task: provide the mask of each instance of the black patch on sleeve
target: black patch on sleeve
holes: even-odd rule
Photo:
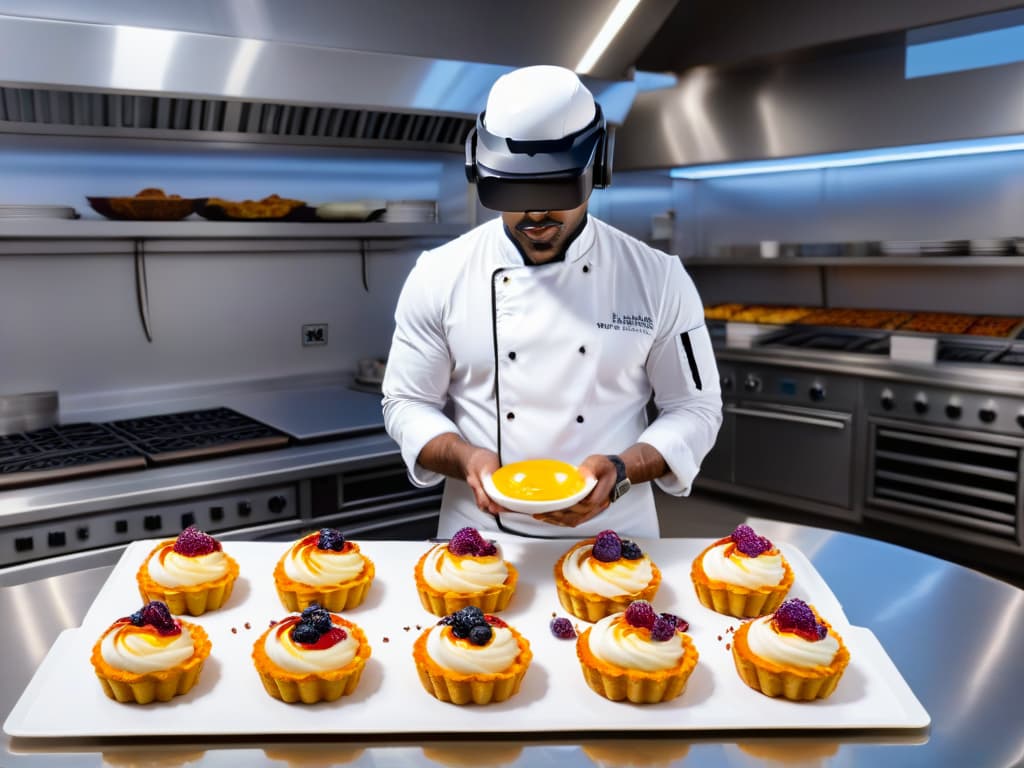
[[[689,336],[689,332],[682,332],[680,336],[694,383],[697,390],[702,390],[702,381],[693,350],[692,343]]]

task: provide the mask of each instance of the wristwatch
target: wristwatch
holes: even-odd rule
[[[625,464],[619,456],[615,455],[607,455],[607,457],[616,468],[616,481],[610,495],[610,501],[615,502],[629,491],[631,483],[627,475]]]

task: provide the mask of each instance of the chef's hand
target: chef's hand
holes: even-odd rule
[[[617,478],[617,472],[615,467],[606,455],[597,454],[587,457],[578,467],[581,475],[586,479],[593,477],[597,481],[589,494],[572,508],[532,516],[539,521],[562,527],[575,527],[593,518],[605,510],[610,505],[610,497]]]
[[[473,446],[469,449],[463,462],[466,480],[473,492],[477,506],[483,511],[496,516],[506,510],[491,499],[486,493],[483,487],[482,480],[483,476],[492,474],[501,466],[499,458],[495,452],[482,448]]]

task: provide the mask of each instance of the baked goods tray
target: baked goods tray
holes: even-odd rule
[[[123,737],[171,738],[186,735],[217,736],[311,734],[473,734],[591,732],[680,732],[704,730],[855,729],[920,729],[931,720],[874,635],[867,629],[850,626],[835,596],[805,556],[796,548],[779,543],[796,576],[790,595],[810,601],[843,638],[852,655],[849,666],[832,697],[807,704],[770,699],[741,683],[727,646],[739,621],[703,608],[696,599],[689,575],[691,561],[710,541],[701,539],[639,540],[663,573],[663,581],[654,602],[656,610],[674,612],[686,618],[701,658],[682,695],[666,703],[643,706],[608,701],[587,688],[576,658],[574,641],[555,639],[548,626],[553,614],[566,615],[557,600],[552,577],[553,564],[572,542],[567,540],[528,540],[496,535],[506,557],[519,568],[520,580],[509,608],[500,615],[529,639],[534,657],[520,691],[504,703],[460,707],[438,701],[423,690],[412,661],[412,644],[422,629],[438,620],[420,606],[412,574],[414,563],[430,545],[424,542],[360,541],[361,550],[376,564],[376,577],[365,603],[344,615],[364,628],[373,652],[355,693],[331,703],[288,705],[266,695],[250,658],[253,644],[270,622],[287,614],[278,601],[271,572],[287,543],[225,542],[224,547],[240,564],[241,576],[229,601],[223,609],[190,620],[203,624],[214,646],[195,689],[169,702],[140,706],[106,699],[89,662],[91,647],[110,623],[140,607],[135,574],[156,541],[138,541],[128,547],[78,627],[61,633],[3,725],[8,735],[28,738]]]

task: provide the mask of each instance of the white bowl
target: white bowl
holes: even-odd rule
[[[596,483],[596,478],[590,477],[585,479],[584,486],[579,492],[563,498],[552,500],[532,501],[508,496],[500,492],[493,482],[491,475],[485,475],[482,479],[484,490],[491,499],[509,511],[528,515],[541,514],[565,509],[573,506],[588,495]]]

